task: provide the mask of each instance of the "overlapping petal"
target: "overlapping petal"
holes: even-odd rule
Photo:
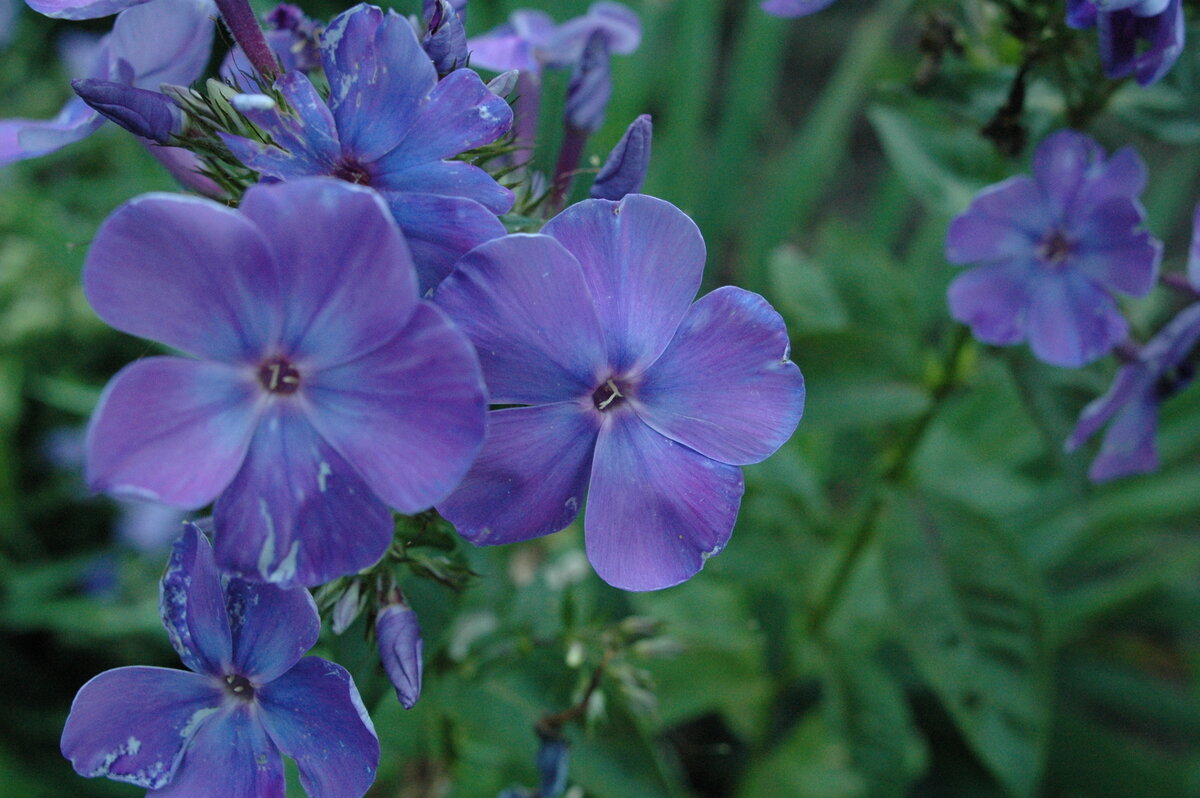
[[[435,305],[421,301],[403,331],[359,359],[318,373],[307,392],[313,407],[309,417],[314,428],[353,466],[374,493],[404,513],[423,511],[450,493],[466,472],[483,441],[485,431],[486,391],[472,344]]]
[[[1142,210],[1133,200],[1118,197],[1108,200],[1092,211],[1083,224],[1074,230],[1079,239],[1072,257],[1072,265],[1098,285],[1135,296],[1145,296],[1157,282],[1159,264],[1161,260],[1162,244],[1147,233],[1137,231],[1144,218]]]
[[[324,798],[360,798],[372,784],[379,761],[379,744],[373,727],[349,673],[338,665],[317,657],[306,657],[287,673],[258,690],[262,722],[271,738],[281,751],[295,760],[300,770],[301,784],[309,795]]]
[[[237,673],[257,683],[271,682],[294,666],[317,641],[320,631],[320,618],[314,601],[308,590],[301,587],[284,589],[274,585],[248,581],[234,577],[229,579],[225,591],[225,607],[228,613],[228,625],[232,632],[233,664]]]
[[[678,584],[698,572],[708,557],[720,552],[730,537],[744,488],[741,469],[706,457],[657,433],[631,412],[612,412],[601,430],[596,447],[585,519],[585,535],[588,558],[599,576],[613,586],[628,590],[655,590]]]
[[[477,545],[495,545],[530,539],[558,531],[569,525],[580,511],[587,486],[599,427],[598,414],[572,401],[490,412],[488,435],[481,453],[455,492],[437,505],[440,513],[454,524],[460,534]]]
[[[1089,478],[1095,482],[1102,482],[1117,478],[1156,470],[1160,462],[1155,442],[1158,419],[1159,403],[1147,397],[1139,397],[1123,407],[1113,420],[1106,433],[1099,452],[1089,468]]]
[[[152,794],[153,798],[207,798],[214,795],[223,798],[285,798],[286,788],[282,759],[259,719],[259,712],[248,703],[223,706],[197,730],[174,777],[169,784]]]
[[[1112,297],[1081,275],[1071,272],[1040,275],[1030,290],[1031,297],[1027,317],[1027,329],[1030,345],[1036,357],[1050,364],[1065,367],[1080,367],[1106,354],[1128,335],[1128,325]]]
[[[506,229],[496,215],[474,200],[459,196],[404,192],[392,192],[384,190],[380,192],[388,203],[395,221],[402,230],[416,268],[421,296],[428,295],[449,275],[457,261],[466,253],[477,246],[506,234]]]
[[[609,364],[619,373],[635,372],[648,366],[663,352],[695,296],[701,282],[706,254],[703,238],[692,219],[670,203],[649,196],[633,194],[616,203],[604,200],[586,200],[570,207],[546,224],[541,232],[556,239],[581,263],[606,340]]]
[[[68,101],[60,112],[52,120],[39,120],[19,118],[0,120],[0,166],[10,163],[47,154],[87,137],[107,121],[79,98],[75,97]]]
[[[187,524],[183,534],[175,543],[160,585],[160,607],[163,623],[173,646],[186,666],[197,673],[221,676],[227,673],[233,661],[233,644],[220,573],[215,564],[211,545],[195,525]]]
[[[1050,135],[1038,146],[1033,158],[1033,175],[1041,192],[1048,202],[1052,212],[1058,220],[1068,217],[1074,209],[1073,204],[1090,171],[1103,162],[1104,152],[1094,140],[1084,134],[1071,130],[1063,130]]]
[[[129,9],[120,14],[113,26],[110,43],[114,68],[123,60],[133,69],[133,86],[156,91],[164,84],[188,85],[202,74],[211,56],[216,10],[212,0],[155,0]]]
[[[587,396],[607,377],[604,339],[589,290],[577,261],[555,239],[542,235],[518,234],[488,242],[467,254],[435,293],[435,300],[470,338],[478,352],[492,403],[526,404],[562,401]]]
[[[157,357],[140,360],[122,369],[107,386],[90,421],[87,436],[87,480],[92,489],[130,497],[146,498],[184,508],[197,508],[212,501],[231,481],[243,462],[261,411],[252,376],[235,367],[216,362],[170,357]]]
[[[962,273],[950,284],[947,294],[952,317],[970,326],[975,337],[987,343],[1002,345],[1018,343],[1025,338],[1027,308],[1030,301],[1030,284],[1036,265],[1027,262],[1014,261],[1005,263],[986,264]]]
[[[711,458],[733,465],[757,463],[774,453],[793,434],[803,411],[805,394],[803,378],[798,367],[788,359],[789,343],[783,319],[761,296],[735,287],[722,287],[692,304],[663,355],[647,370],[644,381],[637,389],[635,410],[644,421],[660,433]]]
[[[1045,202],[1036,183],[1028,176],[1017,176],[985,189],[976,196],[967,211],[952,220],[947,235],[945,253],[948,261],[955,264],[963,264],[986,260],[997,260],[1028,256],[1035,242],[1044,234],[1046,223]]]
[[[78,773],[86,777],[103,776],[149,789],[159,789],[171,780],[190,740],[211,719],[221,698],[221,690],[210,678],[187,671],[136,666],[105,671],[84,684],[75,698],[61,738],[61,751]]]

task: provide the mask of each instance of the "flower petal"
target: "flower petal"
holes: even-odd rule
[[[585,518],[585,534],[588,556],[598,575],[612,586],[627,590],[656,590],[683,582],[700,570],[707,558],[719,552],[730,538],[744,488],[741,469],[710,459],[653,431],[633,413],[617,412],[607,418],[597,444]]]
[[[48,154],[77,141],[84,139],[104,124],[106,120],[79,98],[73,96],[52,120],[14,119],[0,120],[0,166],[21,160],[38,157]]]
[[[773,15],[783,17],[794,17],[808,15],[822,10],[832,4],[833,0],[763,0],[762,5],[763,10]]]
[[[790,347],[783,319],[761,296],[732,286],[715,290],[692,305],[663,355],[646,371],[645,380],[636,390],[635,408],[639,416],[656,431],[711,458],[734,465],[757,463],[771,455],[790,438],[802,415],[805,396],[804,380],[798,367],[787,358]]]
[[[456,262],[467,252],[485,242],[505,236],[507,230],[494,213],[475,201],[458,196],[381,191],[409,247],[419,279],[419,291],[422,296],[429,295],[452,270]]]
[[[108,384],[90,421],[87,436],[87,480],[93,490],[137,498],[149,499],[192,510],[210,502],[232,481],[244,458],[261,411],[253,378],[226,364],[172,357],[151,357],[126,366]]]
[[[1064,448],[1069,452],[1078,448],[1107,423],[1126,405],[1147,390],[1148,371],[1143,364],[1131,364],[1120,367],[1109,391],[1091,402],[1084,408],[1076,425]]]
[[[1036,183],[1029,177],[1017,176],[985,189],[976,196],[967,211],[952,220],[947,233],[945,252],[947,260],[955,264],[965,264],[983,261],[993,261],[1030,256],[1051,222],[1044,210],[1045,203]]]
[[[628,195],[619,203],[602,200],[586,200],[568,208],[545,225],[541,232],[558,240],[582,265],[608,345],[609,363],[618,374],[637,371],[653,362],[665,349],[700,286],[705,260],[705,245],[699,230],[689,217],[670,203],[646,195]]]
[[[125,60],[134,72],[133,86],[158,92],[163,83],[188,86],[202,74],[211,56],[215,19],[212,0],[156,0],[123,11],[115,21],[111,36],[111,64],[118,65]]]
[[[505,213],[512,207],[514,197],[510,190],[501,186],[485,171],[471,164],[461,161],[432,161],[411,165],[398,149],[395,158],[386,157],[371,168],[379,170],[372,175],[372,185],[380,191],[404,195],[402,200],[407,201],[411,193],[426,193],[474,200],[494,214]]]
[[[468,540],[477,545],[497,545],[530,539],[558,531],[569,525],[578,514],[586,490],[598,430],[597,415],[582,408],[576,401],[493,411],[488,415],[489,427],[483,449],[458,488],[436,508]]]
[[[502,25],[485,34],[469,39],[467,43],[472,67],[499,72],[518,70],[538,73],[542,67],[534,56],[532,44],[514,31],[511,25]]]
[[[323,798],[360,798],[372,784],[379,761],[379,744],[372,724],[350,675],[343,667],[317,657],[306,657],[287,673],[258,690],[257,695],[262,711],[262,721],[275,744],[287,755],[295,759],[300,771],[301,783],[308,795]]]
[[[168,563],[160,583],[159,601],[162,620],[172,644],[186,666],[196,672],[219,676],[226,674],[232,662],[232,638],[220,573],[215,564],[211,544],[194,524],[187,524],[181,537],[174,543]]]
[[[1106,354],[1128,335],[1128,325],[1112,297],[1081,275],[1067,271],[1054,274],[1043,274],[1030,289],[1031,299],[1028,311],[1028,336],[1033,353],[1046,363],[1063,367],[1080,367]]]
[[[104,776],[150,789],[160,788],[171,780],[189,741],[222,700],[222,691],[211,679],[188,671],[137,666],[119,668],[99,674],[84,685],[75,697],[61,737],[61,750],[77,772],[86,777]]]
[[[1021,261],[1011,261],[980,266],[963,272],[950,285],[947,292],[951,316],[972,328],[973,335],[979,340],[989,344],[1006,345],[1017,343],[1025,338],[1027,309],[1030,301],[1029,286],[1032,271],[1037,266]]]
[[[1159,460],[1155,439],[1157,428],[1159,403],[1151,397],[1141,396],[1130,402],[1118,413],[1106,432],[1099,452],[1089,468],[1089,478],[1095,482],[1103,482],[1122,477],[1151,472],[1158,468]]]
[[[91,19],[109,16],[132,6],[147,2],[146,0],[27,0],[28,6],[35,11],[49,17],[73,20]]]
[[[233,659],[236,673],[258,683],[270,682],[291,668],[317,641],[320,631],[320,618],[314,601],[308,590],[302,587],[281,588],[274,585],[247,581],[234,577],[229,579],[224,595],[233,642]]]
[[[279,333],[279,309],[278,269],[261,233],[241,213],[210,200],[171,194],[148,194],[123,204],[100,226],[87,257],[83,274],[84,293],[99,316],[110,325],[130,334],[157,340],[187,352],[230,362],[256,360]]]
[[[319,436],[299,410],[284,399],[271,407],[258,427],[243,466],[215,506],[216,535],[214,542],[216,558],[222,569],[251,580],[272,582],[284,586],[321,584],[339,576],[354,573],[378,561],[392,539],[392,516],[354,469]]]
[[[1162,251],[1162,244],[1145,232],[1135,231],[1145,217],[1141,208],[1128,198],[1114,198],[1093,209],[1082,225],[1075,228],[1077,243],[1071,261],[1082,273],[1101,286],[1135,296],[1144,296],[1156,283]]]
[[[433,299],[470,338],[478,353],[492,403],[537,404],[586,397],[606,378],[605,345],[590,293],[576,259],[552,238],[542,235],[514,234],[490,241],[467,253],[438,289]]]
[[[413,311],[417,297],[416,275],[409,252],[382,199],[372,190],[330,178],[314,178],[253,187],[247,192],[239,209],[262,231],[278,262],[288,267],[279,278],[286,308],[281,341],[284,353],[315,368],[342,363],[374,349],[403,329]]]
[[[1092,138],[1073,130],[1062,130],[1046,138],[1038,147],[1033,157],[1033,174],[1038,186],[1049,204],[1055,219],[1061,220],[1070,217],[1076,197],[1086,180],[1091,177],[1090,172],[1103,162],[1105,152]]]
[[[420,512],[446,496],[460,482],[483,443],[487,402],[483,379],[472,344],[435,305],[421,301],[404,330],[374,351],[350,363],[318,373],[308,391],[313,407],[309,417],[316,431],[353,465],[377,496],[404,513]]]
[[[166,787],[150,794],[149,798],[208,798],[215,795],[224,798],[285,798],[286,788],[283,765],[278,749],[269,737],[252,705],[240,703],[223,708],[197,730],[174,777]]]

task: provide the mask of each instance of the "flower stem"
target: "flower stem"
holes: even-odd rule
[[[884,496],[879,486],[898,483],[905,476],[914,455],[937,412],[958,384],[960,356],[970,339],[969,328],[959,325],[936,382],[932,389],[929,406],[904,437],[889,465],[883,471],[838,561],[826,587],[812,605],[808,620],[808,633],[818,636],[843,595],[858,562],[877,532],[879,517],[884,505]]]
[[[551,184],[551,191],[548,203],[548,215],[554,215],[563,207],[581,160],[584,148],[589,136],[589,131],[567,124]]]
[[[263,79],[269,84],[279,71],[279,65],[268,44],[256,18],[247,0],[215,0],[222,17],[237,43]]]

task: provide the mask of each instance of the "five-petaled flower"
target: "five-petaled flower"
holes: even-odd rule
[[[377,193],[325,177],[250,188],[237,211],[211,201],[170,195],[149,195],[125,204],[100,227],[84,267],[84,290],[99,316],[122,331],[154,339],[201,358],[149,357],[127,366],[108,385],[89,426],[88,477],[93,489],[194,509],[215,500],[216,556],[222,568],[245,578],[311,586],[365,568],[383,555],[393,536],[389,505],[407,513],[423,510],[452,491],[479,449],[485,429],[485,393],[477,359],[467,338],[431,303],[418,299],[416,275],[402,237]]]
[[[789,345],[783,321],[761,296],[732,287],[719,288],[693,304],[705,262],[704,242],[694,223],[671,203],[635,193],[619,202],[589,199],[566,210],[535,235],[512,235],[484,244],[465,256],[435,294],[435,301],[451,315],[477,346],[492,402],[520,406],[491,411],[486,444],[460,487],[437,507],[469,541],[479,544],[509,543],[558,531],[573,522],[588,492],[584,529],[589,559],[600,576],[614,586],[632,590],[659,589],[686,580],[727,543],[744,492],[740,465],[763,461],[790,437],[802,413],[805,386],[799,368],[788,359]]]
[[[231,134],[221,134],[234,155],[245,165],[271,179],[288,180],[305,176],[327,175],[375,189],[385,198],[411,249],[424,293],[438,283],[451,269],[455,260],[474,246],[506,233],[496,214],[509,211],[514,195],[481,169],[462,160],[445,160],[500,139],[511,127],[512,113],[506,102],[492,93],[474,71],[457,69],[441,80],[407,18],[366,5],[358,5],[334,18],[320,36],[321,55],[331,91],[326,101],[303,72],[286,72],[274,84],[296,114],[284,114],[264,95],[249,95],[234,101],[241,112],[271,137],[271,145]]]
[[[957,276],[947,291],[952,316],[971,327],[976,338],[989,344],[1010,345],[1028,339],[1035,355],[1049,364],[1075,368],[1103,356],[1127,336],[1128,326],[1110,291],[1142,297],[1154,286],[1162,245],[1140,228],[1145,214],[1137,198],[1147,181],[1141,158],[1129,147],[1108,158],[1094,140],[1074,131],[1061,131],[1046,139],[1035,152],[1032,177],[1017,176],[983,190],[965,212],[952,221],[946,238],[946,257],[953,264],[983,263]]]
[[[86,683],[76,696],[61,739],[62,752],[82,776],[104,776],[152,790],[157,798],[209,795],[225,798],[283,798],[286,789],[281,752],[297,762],[303,787],[313,798],[358,798],[371,786],[378,763],[380,743],[348,671],[320,657],[302,657],[317,640],[321,623],[313,600],[305,588],[286,589],[224,576],[216,568],[210,543],[194,525],[188,525],[174,548],[160,586],[160,609],[171,642],[189,671],[137,666],[107,670]]]

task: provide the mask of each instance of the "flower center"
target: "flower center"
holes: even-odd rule
[[[245,701],[249,701],[253,700],[255,692],[253,687],[249,680],[242,676],[237,674],[229,674],[224,677],[227,690],[230,694],[239,699]]]
[[[259,367],[258,374],[259,381],[268,392],[276,394],[287,395],[293,394],[299,389],[300,379],[300,373],[290,362],[281,357],[275,357],[265,362]]]
[[[1055,267],[1060,266],[1073,253],[1073,244],[1061,230],[1055,229],[1047,235],[1038,248],[1037,254],[1046,264]]]
[[[363,166],[356,161],[349,159],[343,159],[338,161],[331,172],[332,176],[351,183],[362,185],[369,185],[371,180],[371,175]]]
[[[621,390],[614,378],[608,378],[605,383],[596,388],[592,395],[593,402],[596,409],[603,412],[621,404],[625,399],[625,395]]]

